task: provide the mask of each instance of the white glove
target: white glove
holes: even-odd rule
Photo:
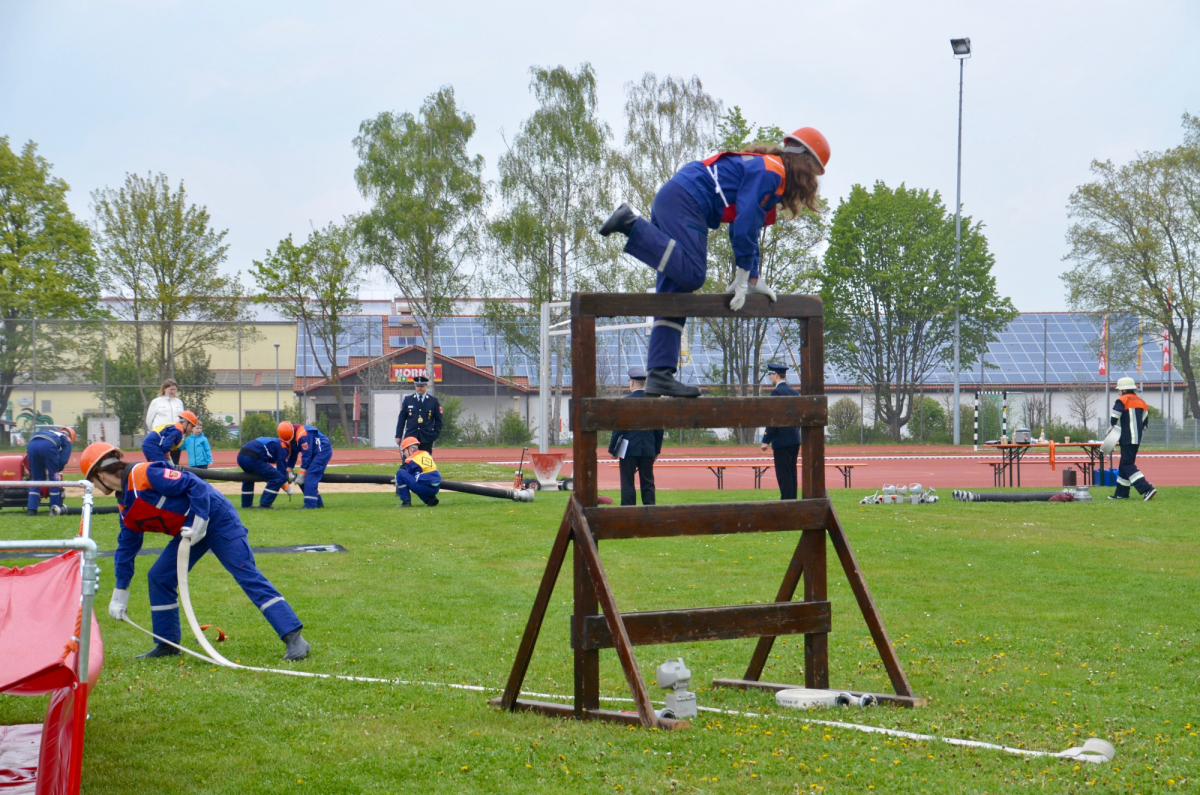
[[[285,491],[289,496],[297,493],[297,490],[293,484],[290,483],[286,486]]]
[[[198,543],[205,537],[207,530],[208,520],[197,517],[193,517],[191,524],[182,528],[180,535],[190,541],[193,546]]]
[[[749,285],[748,290],[752,293],[756,293],[766,295],[771,302],[777,301],[777,296],[774,290],[768,285],[760,279],[758,282]]]
[[[303,486],[305,482],[305,472],[301,472],[296,475],[295,482],[295,486]]]
[[[748,287],[749,271],[737,267],[734,281],[727,286],[725,291],[727,294],[732,293],[733,297],[729,304],[730,311],[739,311],[744,305]]]
[[[128,589],[114,589],[112,595],[109,606],[108,611],[111,618],[118,621],[122,621],[126,619],[127,608],[130,592]]]

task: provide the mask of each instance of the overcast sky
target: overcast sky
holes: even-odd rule
[[[963,211],[983,221],[995,258],[999,289],[1025,311],[1064,309],[1066,203],[1071,190],[1087,180],[1092,158],[1121,161],[1180,142],[1182,112],[1200,113],[1200,2],[897,3],[893,0],[777,3],[765,14],[727,3],[677,2],[530,3],[461,1],[453,3],[0,2],[0,130],[15,148],[30,138],[72,188],[72,207],[87,220],[92,189],[120,185],[126,172],[163,171],[229,231],[229,271],[242,270],[288,233],[299,235],[365,207],[352,181],[356,158],[351,143],[361,121],[385,110],[417,110],[426,95],[449,83],[478,124],[474,149],[485,156],[490,177],[503,144],[535,106],[528,90],[530,65],[593,63],[599,79],[602,113],[621,137],[624,84],[648,72],[701,78],[707,90],[757,123],[818,127],[830,140],[833,154],[821,190],[834,207],[853,183],[883,182],[938,190],[951,210],[954,202],[958,69],[947,40],[969,35],[974,51],[964,78]]]

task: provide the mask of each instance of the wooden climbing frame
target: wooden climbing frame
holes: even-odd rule
[[[750,296],[737,314],[729,310],[727,295],[575,293],[571,300],[572,386],[571,426],[574,436],[574,489],[561,523],[503,695],[491,702],[507,710],[530,710],[553,716],[606,720],[669,729],[686,727],[688,722],[657,717],[634,653],[634,646],[754,637],[760,638],[743,679],[713,679],[714,687],[781,689],[800,686],[761,682],[761,676],[776,636],[804,634],[804,684],[811,688],[829,688],[828,643],[832,612],[827,598],[826,537],[831,540],[896,694],[873,694],[881,701],[916,707],[926,702],[913,693],[825,488],[824,445],[827,405],[824,393],[823,305],[817,296],[783,295],[774,304],[761,295]],[[748,318],[778,318],[799,320],[802,333],[799,396],[657,399],[649,412],[646,401],[596,397],[596,318],[631,316]],[[642,430],[733,426],[800,426],[802,500],[650,506],[597,507],[597,431],[617,429]],[[597,544],[606,540],[800,530],[801,535],[774,603],[621,613],[607,578]],[[574,652],[574,704],[558,704],[518,698],[558,576],[573,542],[574,597],[570,639]],[[637,713],[600,709],[599,654],[603,648],[615,648],[636,704]],[[803,578],[803,601],[791,601]]]

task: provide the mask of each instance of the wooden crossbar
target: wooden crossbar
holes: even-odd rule
[[[828,635],[833,624],[827,595],[826,544],[831,541],[896,694],[873,694],[882,700],[914,707],[925,702],[912,692],[825,487],[824,427],[827,414],[824,392],[823,311],[819,296],[781,296],[774,304],[761,295],[749,296],[742,311],[730,313],[727,296],[668,294],[574,294],[571,317],[573,388],[571,427],[574,433],[574,489],[558,531],[503,696],[490,702],[502,708],[584,720],[604,720],[664,729],[684,729],[689,723],[656,715],[633,648],[639,646],[751,637],[760,638],[742,679],[714,679],[713,686],[780,688],[785,686],[760,681],[776,636],[803,634],[805,687],[829,688]],[[708,317],[783,317],[801,319],[800,397],[661,399],[654,403],[596,398],[596,318],[637,315]],[[599,430],[751,426],[800,427],[801,500],[658,506],[598,507],[596,446]],[[775,599],[772,603],[621,613],[598,550],[600,541],[645,538],[799,530],[799,538]],[[520,692],[559,575],[570,551],[574,591],[571,630],[574,659],[574,701],[570,706],[519,698]],[[637,712],[600,710],[600,649],[615,648]],[[802,583],[803,600],[792,601]]]
[[[583,398],[579,400],[581,428],[586,431],[621,430],[649,430],[683,428],[697,429],[719,427],[824,427],[827,423],[827,399],[824,395],[774,396],[768,400],[758,397],[717,397],[701,399],[660,399],[652,401],[635,401],[619,398]]]
[[[827,497],[792,501],[709,503],[700,504],[584,508],[584,513],[596,541],[677,536],[772,532],[825,529],[831,521],[832,507]]]
[[[828,633],[831,628],[831,613],[829,601],[821,602],[789,602],[622,613],[621,619],[625,626],[630,643],[635,646],[755,637],[818,633]],[[572,622],[572,648],[592,649],[612,648],[614,643],[605,618],[600,616],[588,616]]]
[[[647,316],[668,317],[750,318],[773,318],[802,320],[823,317],[823,305],[820,297],[809,295],[780,295],[775,303],[761,295],[748,295],[743,307],[736,312],[729,309],[730,296],[716,294],[648,293],[577,293],[572,296],[571,313],[576,316],[607,317]]]

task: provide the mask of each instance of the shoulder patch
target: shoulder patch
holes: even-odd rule
[[[164,479],[173,480],[177,480],[181,479],[182,473],[176,470],[172,469],[168,469],[163,472]]]

